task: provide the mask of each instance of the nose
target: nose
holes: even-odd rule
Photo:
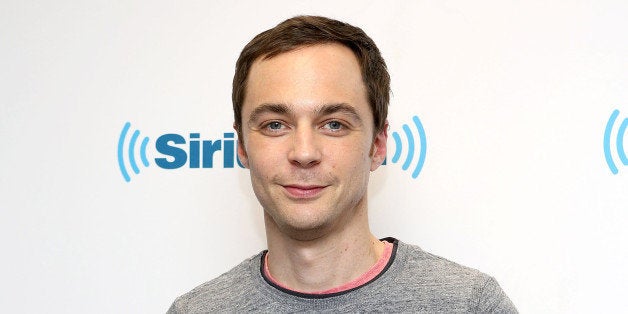
[[[309,128],[299,128],[293,134],[293,142],[288,157],[291,163],[299,167],[306,168],[312,167],[320,163],[322,155],[316,135],[314,130]]]

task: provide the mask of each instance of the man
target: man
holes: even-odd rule
[[[516,312],[515,308],[493,278],[479,272],[454,263],[392,238],[379,240],[370,232],[367,211],[367,190],[370,172],[376,170],[386,157],[387,109],[389,98],[389,76],[384,62],[374,42],[360,29],[341,22],[321,17],[300,16],[285,21],[255,37],[243,50],[237,62],[233,86],[234,125],[239,137],[238,157],[250,171],[253,189],[264,210],[268,250],[246,260],[228,272],[178,298],[170,308],[169,313],[233,312],[253,311],[274,312],[357,312]]]

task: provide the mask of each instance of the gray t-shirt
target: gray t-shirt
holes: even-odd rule
[[[303,294],[284,289],[273,284],[264,277],[261,270],[265,252],[253,256],[217,278],[199,286],[175,300],[167,313],[259,312],[389,312],[448,313],[517,313],[516,309],[494,278],[480,272],[426,252],[418,247],[401,242],[391,238],[384,239],[395,243],[391,258],[383,272],[366,284],[350,290],[332,294],[322,295]]]

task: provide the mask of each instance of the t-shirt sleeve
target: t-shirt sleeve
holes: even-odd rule
[[[485,281],[479,288],[477,292],[477,301],[474,313],[518,313],[517,309],[493,277],[488,277]]]
[[[175,300],[170,307],[166,313],[167,314],[172,314],[183,313],[178,307],[177,300]]]

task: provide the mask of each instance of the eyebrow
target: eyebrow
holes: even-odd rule
[[[339,103],[337,104],[332,104],[324,105],[317,109],[316,112],[317,114],[322,116],[326,115],[330,115],[336,113],[341,113],[349,115],[353,119],[358,123],[362,123],[362,119],[353,106],[351,106],[345,103]]]
[[[335,104],[326,104],[318,107],[314,110],[314,114],[318,116],[324,116],[339,113],[347,114],[354,120],[359,123],[362,123],[362,119],[354,107],[344,103],[337,103]],[[272,113],[284,115],[288,115],[291,113],[291,109],[286,104],[265,103],[255,108],[249,116],[248,122],[251,123],[258,120],[260,116],[266,113]]]
[[[250,114],[248,122],[251,123],[255,121],[259,118],[260,115],[267,113],[286,114],[290,111],[288,107],[286,105],[282,104],[262,104],[254,109],[252,113]]]

